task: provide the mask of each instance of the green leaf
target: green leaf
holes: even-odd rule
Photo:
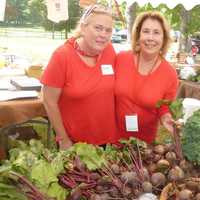
[[[191,117],[189,117],[183,129],[182,144],[182,146],[183,152],[187,159],[195,164],[200,165],[200,126],[200,110],[196,111],[195,111]]]
[[[62,154],[60,153],[58,153],[56,157],[51,161],[51,165],[52,169],[53,170],[55,175],[57,176],[60,172],[64,170],[64,159]]]
[[[103,148],[97,147],[93,145],[84,143],[77,143],[73,145],[72,150],[73,151],[75,152],[86,165],[89,170],[94,170],[99,168],[106,163],[106,161],[104,157],[104,153]]]
[[[171,102],[169,106],[171,114],[172,114],[173,119],[177,120],[181,118],[183,118],[183,103],[182,105],[183,99],[179,98],[181,99],[178,99],[174,101]]]
[[[4,174],[9,172],[12,168],[11,166],[3,165],[1,166],[0,167],[0,175]]]
[[[30,150],[35,154],[37,155],[41,155],[44,149],[45,149],[44,146],[40,140],[31,139],[29,142],[30,146]]]
[[[159,100],[156,105],[157,108],[159,108],[164,105],[170,106],[169,107],[170,113],[171,113],[174,120],[177,120],[183,117],[183,103],[182,105],[183,99],[179,98],[180,99],[175,99],[177,100],[172,101],[165,99]]]
[[[36,162],[38,160],[37,156],[32,153],[31,151],[25,150],[20,152],[19,151],[18,157],[14,160],[12,165],[14,170],[18,172],[28,176],[29,172],[30,172],[31,168]]]
[[[52,183],[48,189],[48,193],[47,191],[48,196],[55,198],[57,199],[55,200],[65,200],[69,193],[69,191],[62,187],[57,183]]]
[[[0,199],[3,200],[3,199],[10,200],[27,200],[27,198],[22,194],[17,191],[15,186],[10,185],[5,183],[0,183]]]
[[[39,160],[37,164],[36,165],[32,167],[31,175],[31,179],[39,185],[37,186],[39,186],[45,189],[46,187],[47,189],[52,182],[56,182],[58,181],[57,176],[55,173],[54,169],[52,168],[51,164],[44,160]]]

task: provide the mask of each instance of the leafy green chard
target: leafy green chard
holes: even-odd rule
[[[0,199],[6,198],[8,200],[21,200],[34,199],[34,195],[38,200],[50,199],[65,200],[69,194],[70,190],[63,187],[59,184],[58,176],[63,173],[65,169],[73,165],[74,157],[79,156],[82,161],[87,167],[90,170],[94,170],[99,168],[105,164],[105,159],[104,152],[103,148],[88,144],[84,143],[79,143],[75,144],[69,149],[64,151],[60,151],[50,150],[45,148],[40,141],[30,140],[29,145],[23,142],[19,142],[17,147],[10,150],[10,159],[3,162],[0,168],[0,191],[5,191],[0,194]],[[18,188],[20,186],[22,185],[24,187]],[[16,193],[17,189],[19,194]]]
[[[0,177],[1,175],[0,184],[0,191],[3,184],[4,188],[4,193],[0,193],[0,200],[7,196],[7,200],[11,200],[14,199],[18,200],[20,195],[15,192],[16,188],[19,190],[18,186],[24,185],[24,187],[21,187],[20,190],[24,199],[30,198],[32,197],[25,197],[31,193],[33,198],[38,194],[41,198],[45,199],[49,199],[55,198],[58,200],[64,200],[63,196],[68,196],[68,191],[64,188],[58,185],[58,180],[57,178],[58,174],[64,170],[64,166],[68,159],[68,152],[59,152],[51,151],[45,148],[40,141],[30,140],[29,145],[19,141],[19,146],[10,150],[10,159],[3,162],[0,168]],[[23,188],[27,188],[28,193],[23,192]],[[12,188],[12,195],[11,197],[10,192]],[[20,200],[23,200],[22,196]],[[23,184],[20,183],[23,182]]]
[[[10,185],[10,183],[9,182],[5,182],[4,180],[4,183],[1,176],[0,181],[0,199],[3,200],[27,200],[26,196],[18,192],[15,186]]]
[[[187,159],[195,164],[200,165],[200,110],[194,112],[192,116],[188,118],[188,119],[183,129],[182,144],[183,152]]]
[[[94,170],[99,168],[103,165],[104,165],[106,161],[104,157],[104,153],[103,148],[88,144],[84,143],[77,143],[72,146],[71,151],[75,153],[74,154],[78,155],[80,158],[86,165],[89,170]]]

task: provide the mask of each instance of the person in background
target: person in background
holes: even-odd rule
[[[104,6],[95,4],[86,9],[72,38],[68,39],[65,44],[55,50],[42,76],[41,81],[44,85],[43,90],[44,105],[50,120],[56,133],[56,139],[61,149],[69,148],[74,142],[84,142],[99,145],[115,142],[116,136],[116,125],[114,107],[114,65],[116,54],[110,41],[112,33],[113,21],[112,14],[110,10]]]
[[[167,51],[170,42],[169,27],[165,19],[160,13],[153,11],[140,14],[136,19],[135,23],[132,30],[132,50],[121,52],[117,55],[116,62],[116,81],[115,86],[116,104],[117,122],[119,126],[119,139],[123,138],[136,137],[150,144],[155,139],[159,120],[172,134],[173,131],[173,120],[171,115],[167,106],[163,105],[159,108],[157,108],[157,103],[161,100],[172,100],[175,98],[178,84],[177,74],[174,68],[166,61],[164,57]]]
[[[192,54],[194,61],[198,52],[198,47],[196,45],[192,45],[191,50],[191,51]]]

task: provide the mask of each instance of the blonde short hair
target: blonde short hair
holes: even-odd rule
[[[87,25],[93,16],[96,15],[100,14],[110,16],[113,20],[112,11],[111,9],[100,4],[94,4],[89,6],[85,9],[85,10],[82,16],[79,21],[77,26],[73,34],[73,37],[77,38],[81,37],[81,25],[83,24]]]
[[[132,38],[132,42],[131,43],[133,51],[137,53],[140,51],[139,42],[140,35],[141,29],[143,24],[146,19],[151,19],[155,20],[159,22],[163,30],[164,37],[163,40],[163,45],[161,49],[160,55],[163,57],[166,55],[167,51],[172,40],[171,41],[170,34],[170,27],[168,23],[162,14],[156,11],[147,11],[149,12],[144,12],[137,16],[137,17],[133,26],[132,31],[132,35],[131,33]]]

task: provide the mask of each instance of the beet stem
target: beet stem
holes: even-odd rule
[[[181,144],[181,140],[179,132],[176,124],[174,124],[173,128],[174,126],[174,135],[173,133],[175,143],[177,156],[179,160],[183,160],[183,154]]]

